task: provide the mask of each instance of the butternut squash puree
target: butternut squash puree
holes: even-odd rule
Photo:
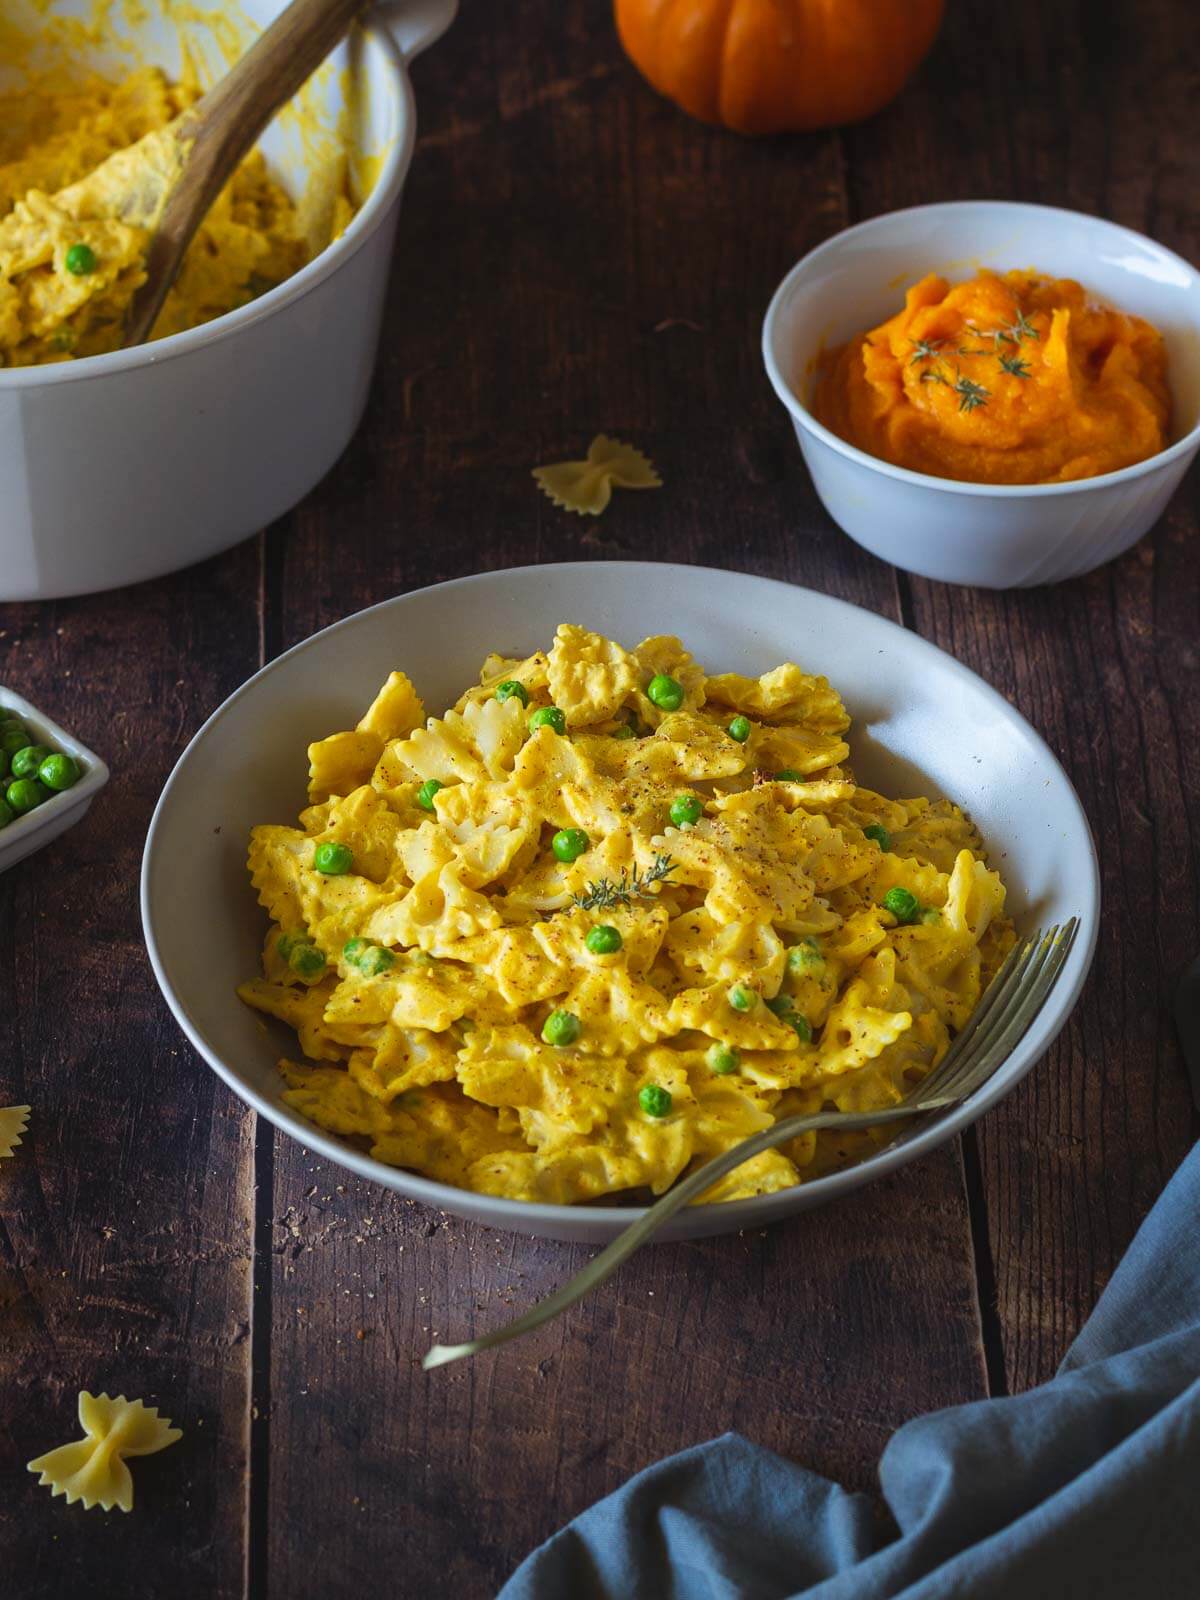
[[[60,79],[31,82],[21,93],[0,96],[0,367],[62,362],[119,348],[127,305],[143,279],[149,228],[117,215],[116,196],[128,192],[131,171],[155,193],[164,186],[166,160],[173,159],[174,141],[158,135],[199,96],[195,84],[171,84],[159,68],[145,66],[116,86],[95,75],[67,88]],[[154,329],[154,339],[202,324],[243,304],[286,279],[307,262],[310,252],[294,202],[271,176],[257,149],[243,161],[200,227]],[[67,251],[80,243],[92,250],[95,270],[75,275],[67,267]],[[335,237],[354,213],[345,194],[336,197]]]
[[[813,405],[814,416],[842,439],[891,464],[934,476],[981,483],[1038,484],[1086,478],[1134,464],[1163,449],[1171,417],[1165,350],[1159,331],[1143,319],[1094,304],[1077,282],[1020,271],[999,275],[986,271],[955,288],[933,273],[908,290],[904,309],[880,326],[825,355],[820,365]]]

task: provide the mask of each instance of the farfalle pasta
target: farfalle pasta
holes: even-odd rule
[[[26,1129],[31,1109],[29,1105],[0,1106],[0,1160],[12,1156],[16,1148],[21,1142]]]
[[[80,1500],[86,1510],[99,1504],[106,1512],[116,1506],[129,1513],[133,1504],[133,1482],[124,1458],[158,1453],[182,1437],[182,1431],[140,1400],[130,1401],[123,1396],[93,1395],[85,1390],[78,1397],[78,1415],[85,1437],[51,1451],[29,1462],[26,1469],[39,1474],[39,1484],[51,1487],[53,1496],[64,1495],[68,1505]]]
[[[849,716],[830,683],[787,663],[756,678],[707,674],[675,637],[653,637],[630,649],[579,626],[564,623],[548,652],[515,659],[495,653],[452,709],[428,718],[409,680],[394,672],[359,724],[310,746],[310,804],[295,827],[263,824],[250,837],[249,873],[269,920],[260,977],[241,986],[242,999],[295,1030],[297,1057],[281,1061],[285,1100],[318,1126],[366,1145],[376,1158],[463,1188],[528,1201],[567,1203],[668,1188],[683,1172],[784,1116],[828,1106],[859,1111],[892,1106],[938,1063],[1013,941],[1002,885],[970,820],[949,801],[889,799],[857,784],[849,767]],[[744,1164],[704,1196],[722,1202],[780,1189],[858,1157],[870,1140],[810,1134]]]
[[[649,459],[634,447],[601,434],[595,437],[589,446],[586,459],[556,463],[533,469],[533,476],[545,494],[560,508],[581,515],[599,516],[608,506],[613,488],[644,489],[661,487],[661,479]]]

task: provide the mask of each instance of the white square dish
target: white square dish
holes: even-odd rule
[[[102,759],[58,724],[6,685],[0,683],[0,715],[18,716],[40,744],[73,757],[81,769],[81,776],[73,787],[55,795],[34,810],[16,818],[0,832],[0,872],[4,871],[52,840],[82,819],[96,795],[109,779],[109,769]]]

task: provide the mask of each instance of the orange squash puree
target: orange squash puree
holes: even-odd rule
[[[903,310],[886,322],[822,357],[812,406],[817,419],[844,440],[891,464],[934,476],[981,483],[1040,484],[1091,477],[1136,463],[1163,449],[1171,410],[1164,341],[1150,322],[1093,303],[1079,283],[1019,270],[1000,275],[986,271],[954,287],[932,273],[908,290]]]

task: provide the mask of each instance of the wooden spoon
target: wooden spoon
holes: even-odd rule
[[[252,147],[276,111],[292,97],[339,42],[368,0],[293,0],[226,75],[171,126],[177,154],[177,167],[147,250],[147,278],[135,294],[128,314],[124,348],[137,346],[147,339],[195,232],[232,172]]]

